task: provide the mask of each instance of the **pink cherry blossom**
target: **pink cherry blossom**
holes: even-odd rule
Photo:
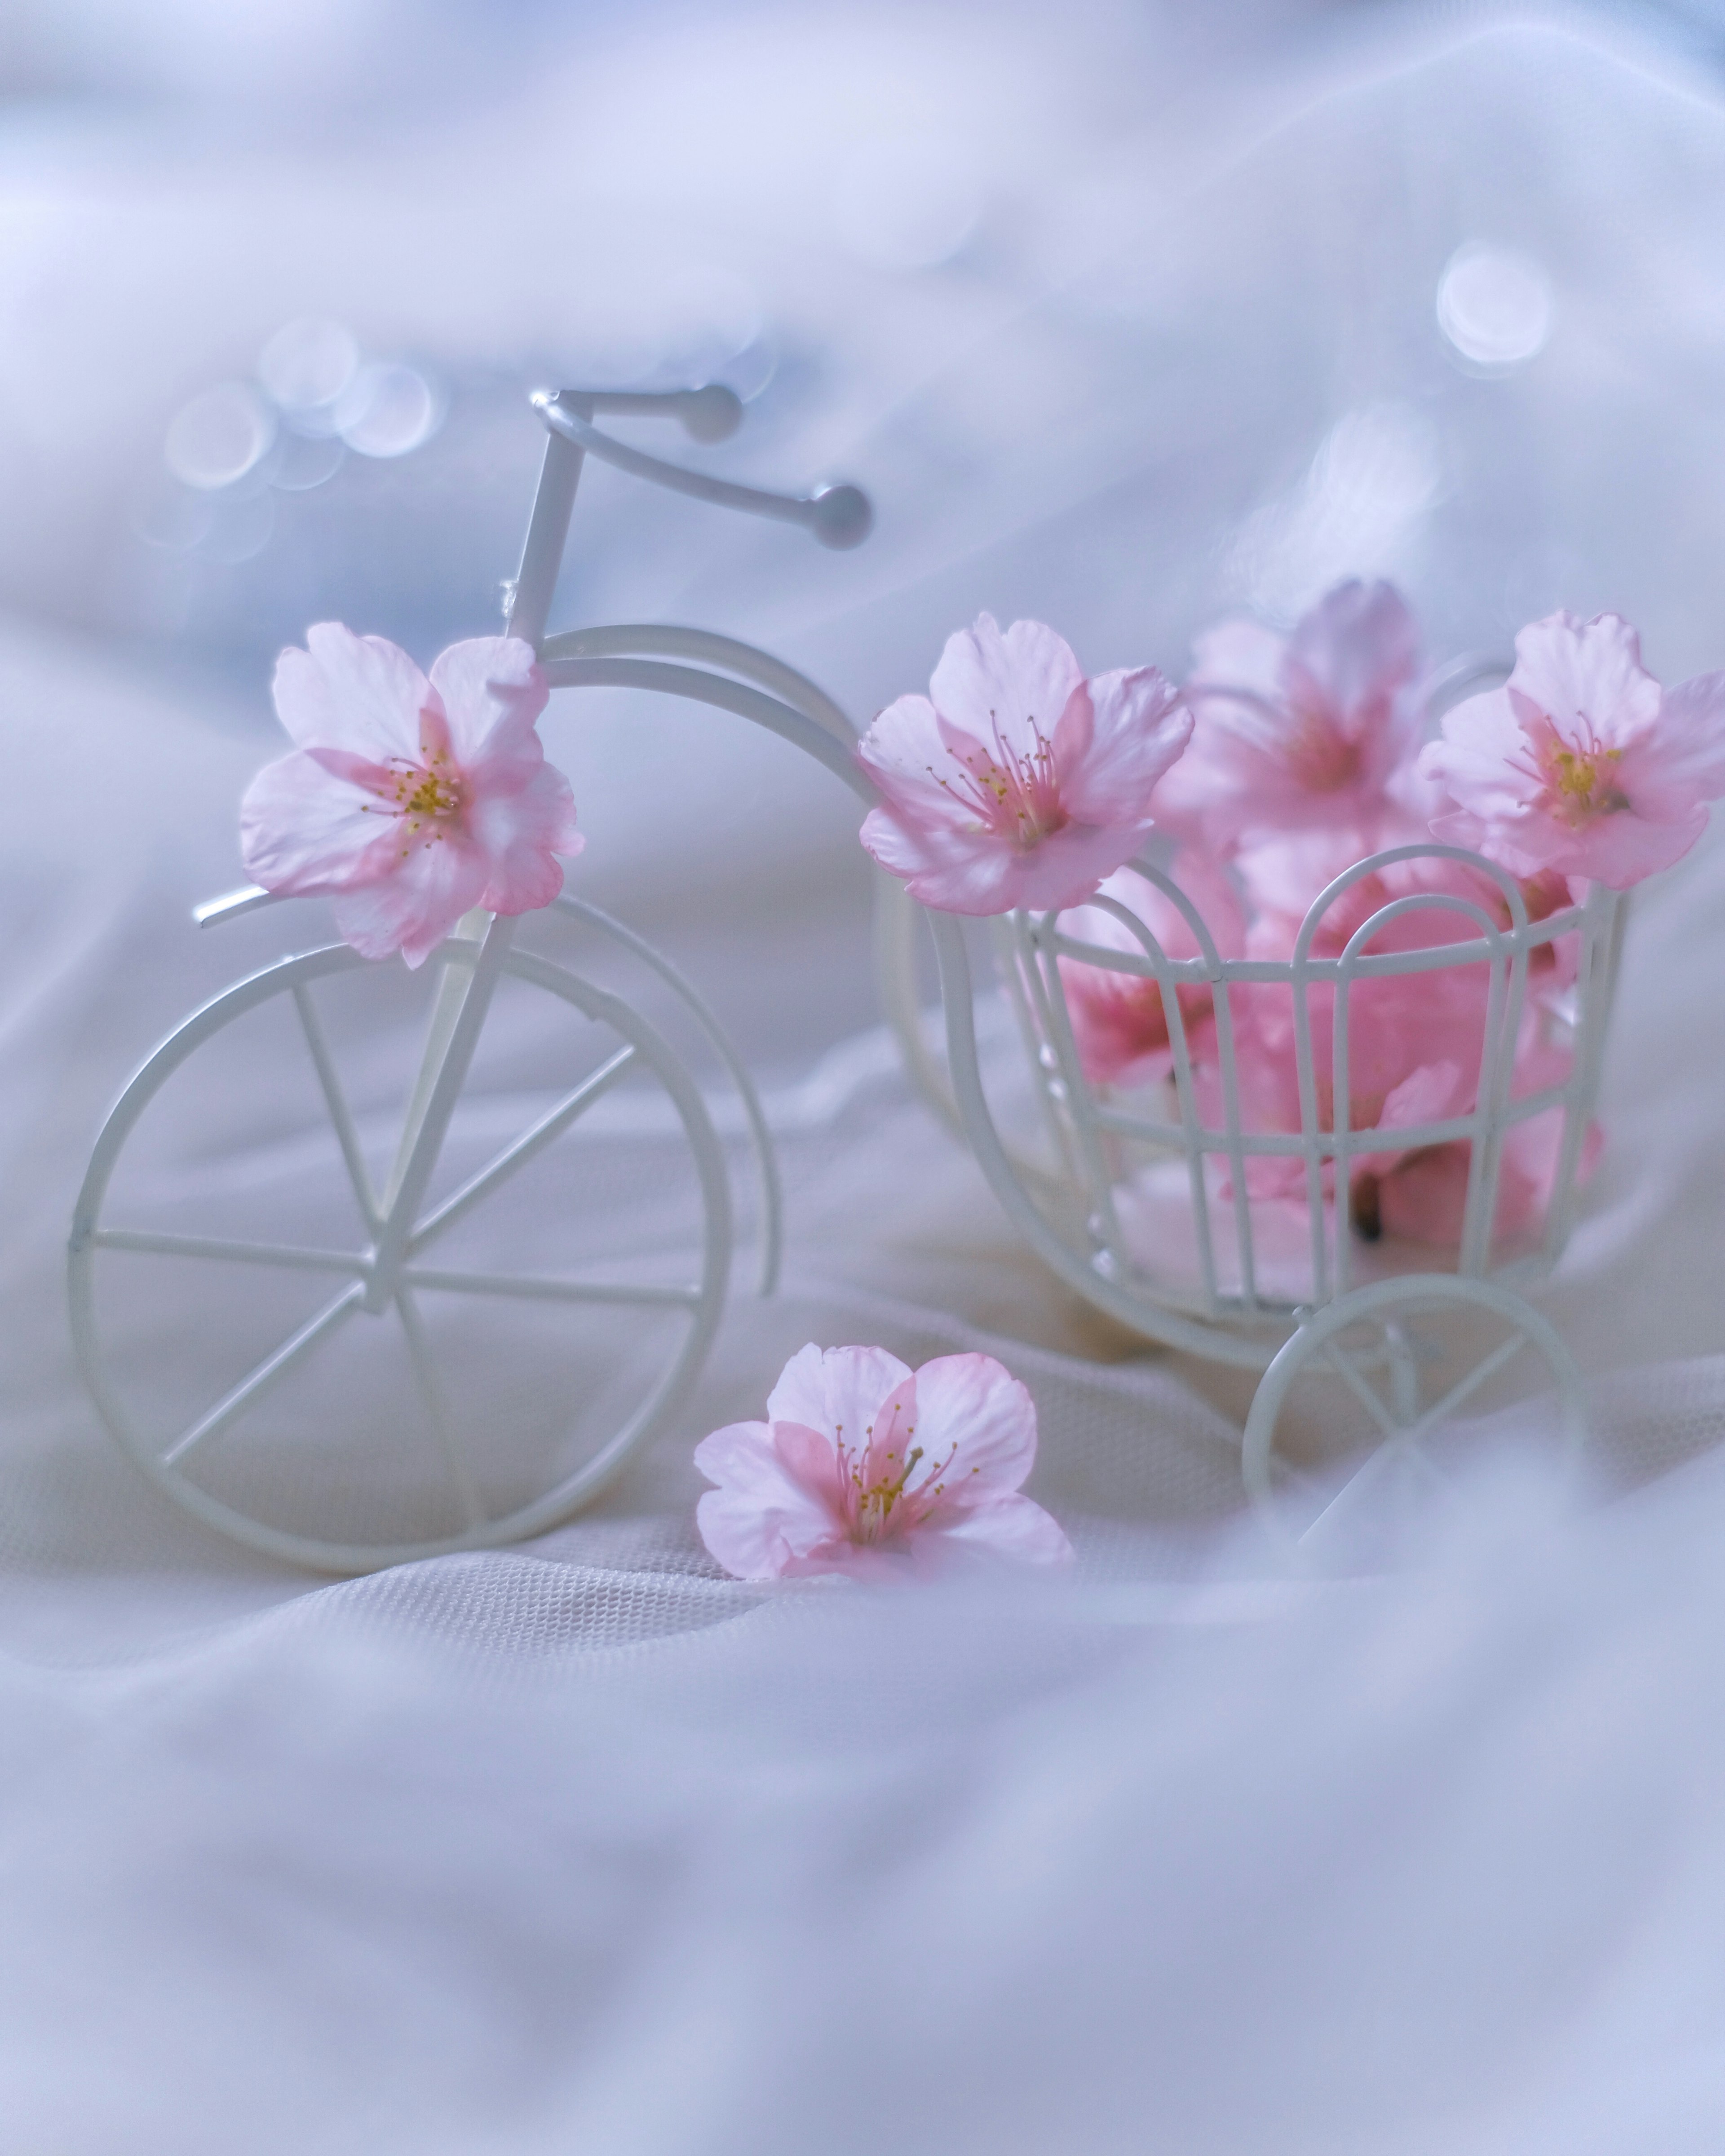
[[[1347,834],[1354,860],[1389,842],[1385,827],[1406,814],[1399,800],[1417,743],[1419,716],[1413,687],[1418,668],[1418,632],[1405,603],[1389,584],[1348,581],[1332,589],[1285,638],[1249,619],[1224,622],[1196,640],[1196,665],[1183,691],[1197,718],[1191,747],[1158,793],[1158,815],[1178,831],[1201,832],[1214,849],[1228,850],[1254,834],[1322,827]]]
[[[858,752],[882,799],[862,825],[863,845],[922,903],[970,916],[1073,906],[1139,850],[1152,821],[1151,794],[1184,747],[1193,724],[1170,683],[1153,667],[1085,678],[1071,649],[1052,629],[1033,621],[1015,622],[1004,633],[988,614],[949,639],[930,683],[930,696],[905,696],[879,714]]]
[[[1420,761],[1421,774],[1443,787],[1455,805],[1432,820],[1440,838],[1473,848],[1527,878],[1552,870],[1624,889],[1686,854],[1707,823],[1705,803],[1725,793],[1725,674],[1702,675],[1666,691],[1641,665],[1637,634],[1615,614],[1585,620],[1562,611],[1523,629],[1516,639],[1516,665],[1503,687],[1466,701],[1444,716],[1441,740],[1429,744]]]
[[[1019,1491],[1036,1454],[1036,1412],[1026,1389],[992,1358],[973,1353],[936,1358],[912,1370],[880,1347],[819,1348],[809,1343],[788,1361],[767,1403],[767,1420],[735,1424],[711,1433],[695,1450],[696,1464],[715,1486],[699,1501],[698,1528],[711,1554],[735,1577],[761,1580],[834,1572],[879,1579],[989,1556],[1049,1564],[1070,1559],[1070,1544],[1052,1517]]]
[[[1168,1021],[1160,988],[1153,979],[1062,955],[1058,964],[1080,1066],[1091,1085],[1142,1086],[1165,1075],[1173,1065]],[[1105,880],[1096,897],[1114,899],[1142,923],[1169,958],[1185,959],[1203,956],[1199,940],[1183,912],[1155,884],[1128,866]],[[1181,858],[1174,879],[1196,907],[1221,957],[1242,954],[1246,924],[1239,896],[1220,869],[1196,853]],[[1059,928],[1076,941],[1138,957],[1145,957],[1144,944],[1118,917],[1094,902],[1061,915]],[[1214,1045],[1213,993],[1207,986],[1190,983],[1176,990],[1190,1055],[1202,1058]]]
[[[1461,1240],[1471,1155],[1466,1140],[1399,1152],[1385,1163],[1368,1163],[1353,1181],[1351,1211],[1356,1229],[1442,1248],[1456,1248]],[[1563,1124],[1562,1111],[1553,1109],[1512,1122],[1502,1136],[1492,1230],[1494,1252],[1500,1255],[1532,1244],[1543,1230],[1560,1166]],[[1531,1030],[1525,1034],[1517,1058],[1513,1091],[1520,1097],[1564,1083],[1573,1065],[1570,1051]],[[1604,1137],[1597,1123],[1588,1126],[1575,1166],[1578,1186],[1589,1180],[1604,1147]],[[1455,1111],[1445,1106],[1436,1115],[1409,1113],[1403,1127]]]
[[[1348,990],[1348,1121],[1356,1131],[1378,1126],[1398,1090],[1420,1072],[1449,1065],[1466,1075],[1466,1096],[1440,1112],[1466,1113],[1476,1090],[1486,1042],[1490,971],[1485,963],[1469,960],[1417,973],[1357,977]],[[1476,917],[1443,901],[1459,901],[1493,919],[1504,911],[1502,892],[1488,876],[1463,862],[1426,855],[1393,862],[1355,880],[1324,910],[1308,947],[1316,959],[1336,958],[1379,910],[1405,899],[1430,899],[1373,931],[1366,948],[1373,955],[1407,953],[1458,943],[1477,944],[1483,932]],[[1251,1070],[1245,1097],[1256,1105],[1268,1128],[1298,1129],[1300,1121],[1294,1000],[1291,988],[1267,983],[1236,994],[1240,1052]],[[1301,890],[1288,862],[1307,855],[1304,834],[1286,850],[1267,848],[1240,861],[1248,885],[1277,897],[1251,921],[1246,948],[1253,959],[1285,961],[1292,958],[1303,913],[1277,910],[1281,902],[1298,906]],[[1307,1003],[1317,1111],[1322,1127],[1335,1127],[1334,986],[1319,982],[1308,988]],[[1318,889],[1329,880],[1331,863],[1317,866]]]
[[[557,855],[573,855],[581,847],[568,781],[546,762],[535,724],[549,694],[531,645],[516,638],[480,638],[452,644],[433,664],[429,678],[394,644],[325,623],[308,631],[307,649],[288,648],[279,659],[273,686],[276,711],[296,747],[257,776],[241,803],[242,850],[248,870],[271,891],[331,896],[340,935],[369,958],[399,952],[416,968],[471,907],[512,915],[549,904],[562,886]]]

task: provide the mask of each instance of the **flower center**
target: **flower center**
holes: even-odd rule
[[[428,844],[444,839],[461,814],[467,798],[465,787],[446,751],[427,752],[422,746],[422,762],[415,762],[399,756],[388,759],[390,779],[384,814],[393,814],[403,824],[403,858],[416,843]]]
[[[1620,749],[1604,749],[1590,741],[1585,752],[1558,746],[1548,752],[1547,780],[1556,798],[1553,804],[1563,819],[1574,825],[1628,808],[1627,798],[1615,783],[1613,768],[1623,754]]]
[[[1030,722],[1034,747],[1024,754],[1008,747],[995,725],[993,752],[979,745],[974,754],[961,757],[953,750],[951,757],[963,775],[955,779],[939,775],[929,766],[930,775],[976,817],[982,829],[1026,852],[1066,826],[1070,819],[1060,798],[1052,747],[1034,719]]]
[[[1296,782],[1306,790],[1318,793],[1334,793],[1356,783],[1361,776],[1362,743],[1343,731],[1327,714],[1307,709],[1298,713],[1296,724],[1286,739],[1285,753],[1287,764]]]
[[[438,771],[423,772],[411,791],[406,791],[408,782],[405,778],[397,788],[397,799],[403,800],[405,814],[416,818],[444,818],[454,814],[460,803],[459,787]]]
[[[1605,748],[1584,713],[1580,720],[1580,739],[1574,746],[1550,726],[1539,753],[1539,777],[1544,783],[1546,811],[1574,830],[1603,815],[1614,815],[1631,803],[1617,782],[1617,765],[1625,757],[1622,748]]]
[[[901,1437],[896,1428],[899,1409],[894,1408],[894,1430],[884,1435],[898,1440],[882,1448],[875,1444],[875,1424],[867,1426],[862,1452],[855,1455],[837,1432],[837,1450],[843,1480],[850,1541],[870,1545],[906,1532],[921,1523],[947,1487],[945,1477],[956,1455],[957,1446],[912,1487],[911,1479],[926,1455],[924,1447],[911,1443],[915,1426],[908,1426]]]

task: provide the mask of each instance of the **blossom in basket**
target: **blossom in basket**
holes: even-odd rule
[[[1469,1142],[1455,1140],[1364,1162],[1350,1180],[1350,1217],[1355,1231],[1373,1240],[1380,1235],[1440,1248],[1456,1249],[1461,1239],[1471,1159]],[[1525,1246],[1542,1233],[1553,1195],[1561,1161],[1563,1117],[1556,1108],[1511,1123],[1502,1137],[1492,1229],[1493,1246]],[[1566,1082],[1573,1064],[1569,1051],[1530,1030],[1517,1053],[1513,1090],[1519,1097]],[[1453,1093],[1444,1098],[1441,1088],[1415,1100],[1412,1085],[1404,1090],[1410,1096],[1387,1110],[1379,1127],[1409,1127],[1457,1112]],[[1589,1123],[1578,1153],[1575,1173],[1578,1186],[1590,1178],[1604,1143],[1599,1125]]]
[[[1227,850],[1252,834],[1319,826],[1350,834],[1354,859],[1384,844],[1417,744],[1418,712],[1412,690],[1418,667],[1418,636],[1414,619],[1399,594],[1388,583],[1349,581],[1335,587],[1284,637],[1249,619],[1224,621],[1196,640],[1194,668],[1183,691],[1197,720],[1190,748],[1158,793],[1158,814],[1176,829],[1201,831],[1213,847]]]
[[[331,896],[339,933],[368,958],[400,951],[409,966],[418,966],[471,907],[512,915],[549,904],[562,886],[557,855],[572,855],[582,848],[568,781],[546,761],[535,724],[549,694],[531,645],[516,638],[483,638],[454,644],[433,663],[429,678],[393,643],[325,623],[309,630],[306,648],[283,651],[273,680],[275,709],[295,748],[258,774],[241,803],[242,850],[248,870],[272,892]]]
[[[1465,1112],[1477,1084],[1485,1045],[1490,979],[1487,964],[1459,959],[1424,972],[1357,977],[1348,990],[1348,1116],[1353,1129],[1376,1127],[1397,1090],[1420,1071],[1448,1065],[1467,1075],[1468,1098],[1445,1113]],[[1425,900],[1373,931],[1364,948],[1373,956],[1409,954],[1450,945],[1477,946],[1484,933],[1480,919],[1507,916],[1502,893],[1486,873],[1464,862],[1428,855],[1393,862],[1356,879],[1333,898],[1316,923],[1308,950],[1317,960],[1337,958],[1379,911],[1401,901]],[[1306,907],[1342,864],[1340,858],[1312,860],[1312,834],[1300,834],[1286,845],[1241,855],[1240,865],[1247,889],[1260,904],[1247,938],[1247,954],[1255,960],[1287,961],[1295,951]],[[1276,1101],[1270,1127],[1299,1127],[1294,1001],[1290,988],[1265,983],[1245,991],[1240,1055],[1255,1066],[1248,1097]],[[1317,1111],[1322,1126],[1333,1128],[1335,1116],[1334,986],[1317,981],[1307,992]]]
[[[880,712],[859,747],[860,759],[881,795],[861,828],[864,847],[926,905],[970,916],[1073,906],[1140,850],[1152,820],[1151,794],[1184,747],[1193,726],[1173,688],[1154,667],[1085,678],[1070,646],[1049,627],[1019,620],[1004,631],[988,614],[948,639],[926,697],[905,696]]]
[[[1173,1064],[1168,1020],[1161,989],[1154,980],[1063,954],[1059,961],[1061,983],[1080,1065],[1091,1084],[1132,1086],[1150,1083],[1167,1074]],[[1168,957],[1181,961],[1202,956],[1199,938],[1182,911],[1156,884],[1128,866],[1105,880],[1095,898],[1113,900],[1142,924]],[[1224,873],[1199,853],[1181,858],[1175,879],[1203,920],[1219,957],[1239,957],[1243,951],[1246,922],[1239,897]],[[1060,916],[1062,934],[1101,949],[1143,958],[1146,947],[1129,926],[1094,901]],[[1190,1054],[1201,1058],[1214,1046],[1213,991],[1194,983],[1175,991]]]
[[[821,1349],[810,1343],[788,1362],[767,1404],[767,1420],[734,1424],[711,1434],[696,1448],[695,1462],[716,1486],[700,1499],[696,1520],[707,1550],[734,1576],[759,1580],[834,1572],[864,1578],[891,1577],[988,1554],[1046,1564],[1066,1560],[1071,1551],[1056,1522],[1019,1490],[1036,1454],[1036,1412],[1026,1389],[993,1358],[975,1353],[936,1358],[915,1371],[875,1346]]]
[[[1477,1097],[1486,1044],[1490,968],[1459,952],[1453,961],[1417,973],[1358,976],[1348,990],[1347,1127],[1365,1142],[1363,1133],[1391,1133],[1470,1113]],[[1480,945],[1482,922],[1507,913],[1501,888],[1481,868],[1430,854],[1389,863],[1346,886],[1317,921],[1309,948],[1317,960],[1335,958],[1379,911],[1399,901],[1424,901],[1373,931],[1365,948],[1376,957]],[[1246,1133],[1298,1132],[1302,1123],[1295,1006],[1291,988],[1276,982],[1243,985],[1234,993],[1238,1104]],[[1296,834],[1283,846],[1240,856],[1240,865],[1262,905],[1247,934],[1247,955],[1256,961],[1286,962],[1293,955],[1312,880],[1321,890],[1338,866],[1311,834]],[[1335,1130],[1340,1106],[1335,1058],[1335,985],[1319,979],[1307,988],[1313,1109],[1319,1128]],[[1249,1156],[1245,1183],[1253,1199],[1306,1198],[1307,1168],[1297,1156]],[[1219,1123],[1226,1110],[1218,1072],[1199,1071],[1199,1102],[1208,1120]],[[1371,1147],[1367,1173],[1386,1173],[1406,1146]],[[1322,1183],[1329,1195],[1334,1178],[1327,1164]]]
[[[1525,877],[1551,870],[1623,889],[1684,855],[1706,824],[1706,802],[1725,793],[1725,674],[1702,675],[1667,690],[1642,668],[1637,634],[1617,615],[1605,614],[1584,622],[1563,611],[1524,629],[1516,639],[1516,665],[1502,687],[1464,701],[1444,716],[1441,739],[1428,744],[1420,760],[1420,774],[1441,786],[1455,805],[1432,820],[1439,837],[1476,849]]]

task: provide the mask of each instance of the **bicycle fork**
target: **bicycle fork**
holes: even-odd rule
[[[362,1307],[377,1315],[398,1296],[401,1269],[412,1254],[411,1232],[434,1172],[507,953],[515,920],[475,908],[458,924],[446,951],[427,1037],[391,1173],[380,1206],[375,1250]]]

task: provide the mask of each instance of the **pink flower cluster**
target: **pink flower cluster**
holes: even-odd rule
[[[865,847],[926,903],[963,913],[1058,911],[1062,932],[1101,950],[1142,955],[1139,923],[1173,960],[1202,955],[1189,915],[1132,865],[1157,829],[1163,856],[1219,957],[1288,961],[1311,904],[1334,879],[1378,851],[1436,843],[1469,849],[1516,880],[1531,920],[1543,921],[1582,900],[1590,881],[1620,890],[1679,858],[1706,824],[1706,802],[1725,793],[1725,674],[1664,690],[1642,667],[1635,632],[1615,616],[1554,615],[1522,631],[1509,680],[1447,712],[1439,737],[1425,742],[1419,634],[1407,605],[1390,585],[1352,581],[1333,589],[1285,637],[1250,621],[1225,622],[1199,639],[1192,675],[1178,691],[1151,668],[1088,680],[1053,631],[1024,622],[1002,634],[988,617],[950,640],[927,698],[906,697],[881,714],[860,751],[882,795],[863,830]],[[1487,968],[1463,962],[1417,974],[1359,980],[1350,991],[1347,1081],[1332,1066],[1332,989],[1312,994],[1312,1034],[1319,1119],[1359,1133],[1346,1201],[1358,1230],[1450,1245],[1458,1239],[1470,1162],[1466,1142],[1399,1147],[1395,1132],[1469,1115],[1478,1100],[1486,1024]],[[1428,855],[1383,865],[1339,892],[1318,923],[1313,955],[1337,956],[1352,934],[1391,901],[1417,902],[1373,934],[1374,953],[1478,942],[1481,913],[1507,929],[1512,916],[1502,882],[1482,866]],[[1118,1088],[1158,1085],[1173,1067],[1170,1014],[1153,980],[1067,957],[1060,966],[1076,1050],[1090,1082]],[[1250,1132],[1296,1132],[1301,1127],[1291,990],[1271,983],[1236,985],[1230,995],[1243,1127]],[[1562,1082],[1569,1064],[1555,1009],[1574,978],[1579,936],[1568,930],[1535,951],[1513,1079],[1517,1098]],[[1515,1122],[1505,1142],[1495,1232],[1514,1240],[1539,1226],[1555,1176],[1560,1118],[1553,1111]],[[1206,1123],[1219,1126],[1224,1111],[1212,992],[1200,984],[1178,989],[1178,1012]],[[1257,1156],[1247,1163],[1253,1199],[1303,1199],[1305,1168],[1297,1158]]]

